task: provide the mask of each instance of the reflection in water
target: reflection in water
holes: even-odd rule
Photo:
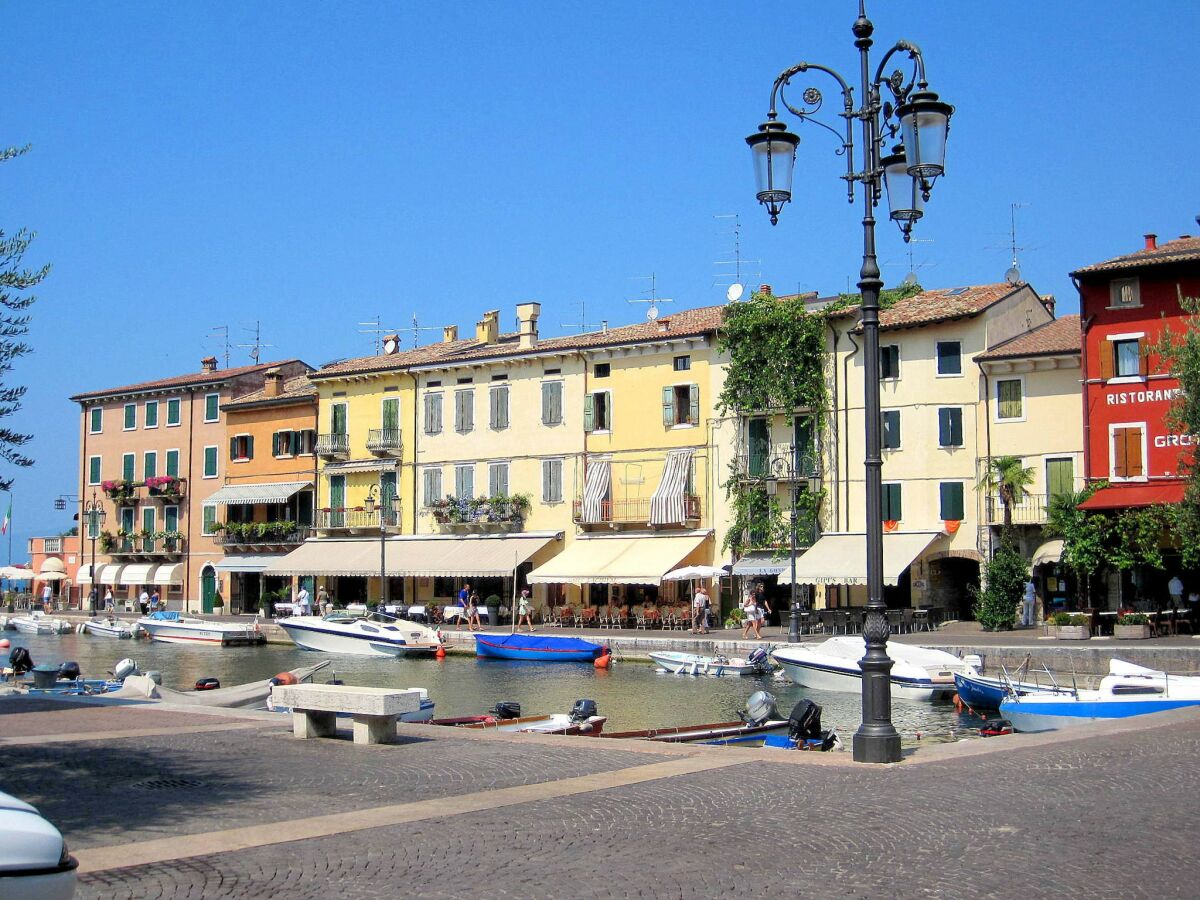
[[[517,700],[526,714],[569,711],[576,698],[595,699],[602,714],[609,716],[608,730],[629,730],[733,720],[753,690],[766,689],[776,695],[780,712],[786,717],[792,706],[806,695],[824,707],[823,727],[835,729],[847,740],[860,722],[859,695],[806,690],[780,678],[715,678],[659,674],[647,661],[618,662],[612,670],[597,670],[589,663],[541,663],[533,661],[481,660],[453,653],[443,660],[334,656],[278,645],[217,649],[79,635],[37,636],[4,632],[14,646],[27,646],[37,665],[77,660],[85,677],[104,677],[119,659],[131,656],[144,670],[161,670],[165,686],[188,691],[202,677],[218,677],[223,686],[267,678],[281,671],[332,658],[334,664],[320,676],[368,686],[425,688],[436,703],[437,716],[476,715],[502,700]],[[951,705],[893,701],[893,722],[903,736],[947,734],[953,729],[977,729],[979,720],[957,714]]]

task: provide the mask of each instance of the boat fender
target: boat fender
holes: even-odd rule
[[[77,634],[86,634],[86,623],[80,623],[75,629]]]
[[[435,652],[435,658],[440,660],[446,658],[446,651],[444,647],[439,645]]]
[[[594,667],[597,669],[609,669],[612,659],[611,654],[606,653],[595,658],[594,663]]]
[[[196,691],[204,691],[218,689],[220,685],[219,679],[212,677],[197,679],[194,686]]]
[[[291,671],[284,671],[279,673],[271,679],[272,685],[294,685],[299,683],[299,679]]]

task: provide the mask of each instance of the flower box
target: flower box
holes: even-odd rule
[[[1054,637],[1058,640],[1086,640],[1090,639],[1090,626],[1086,625],[1058,625],[1054,627]]]
[[[1151,637],[1151,630],[1149,624],[1132,624],[1124,625],[1118,624],[1114,626],[1114,637],[1118,640],[1136,640],[1147,639]]]

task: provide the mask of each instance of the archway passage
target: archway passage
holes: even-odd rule
[[[942,610],[942,618],[946,619],[973,620],[973,597],[969,588],[980,584],[980,562],[970,558],[947,556],[928,561],[929,577],[929,596],[931,605]]]

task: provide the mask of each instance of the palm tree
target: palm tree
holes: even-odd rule
[[[1011,531],[1013,506],[1027,496],[1027,487],[1034,482],[1035,473],[1033,468],[1024,466],[1020,457],[1010,456],[991,457],[979,484],[990,493],[994,492],[999,496],[1004,512],[1003,530],[1006,535]]]

